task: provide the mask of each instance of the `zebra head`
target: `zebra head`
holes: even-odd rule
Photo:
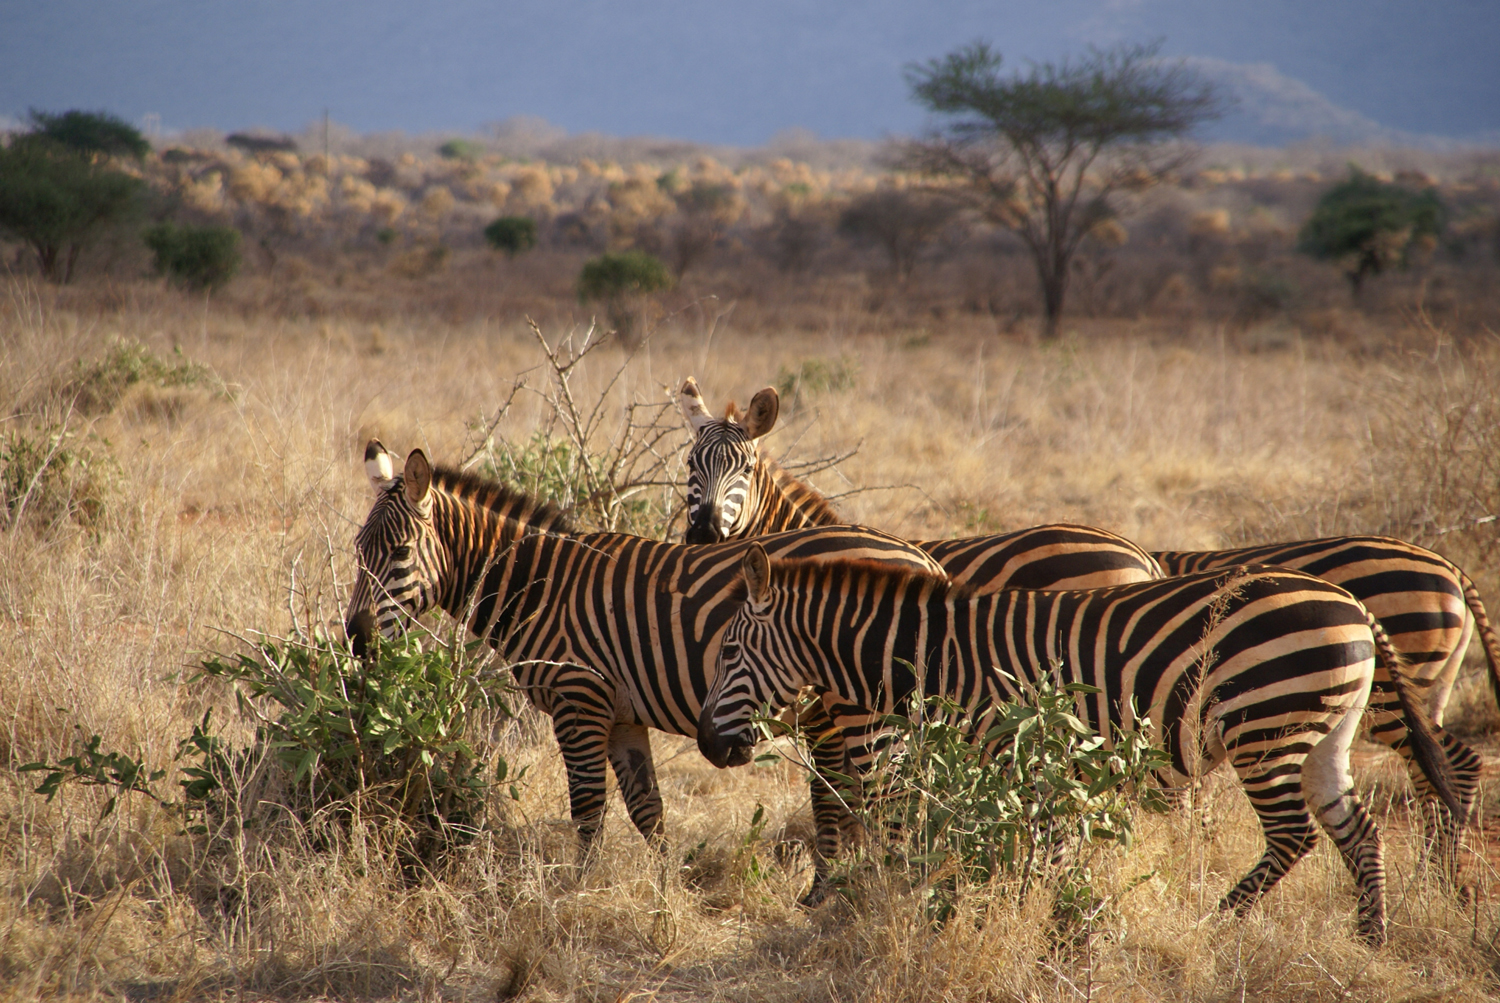
[[[754,486],[761,463],[757,441],[773,428],[780,408],[777,390],[768,386],[755,394],[742,421],[732,403],[723,419],[715,419],[706,406],[695,380],[689,377],[679,393],[679,405],[696,438],[686,461],[689,473],[687,499],[688,524],[683,541],[690,544],[716,543],[743,536],[754,514]]]
[[[769,556],[759,543],[751,543],[742,560],[742,573],[747,592],[746,600],[733,616],[724,632],[719,652],[716,678],[705,699],[699,719],[697,740],[702,755],[719,768],[744,765],[749,762],[759,735],[752,719],[763,706],[774,713],[789,705],[811,677],[798,666],[802,659],[784,641],[785,633],[775,630],[778,597],[783,593],[772,586]]]
[[[436,603],[443,569],[442,550],[432,526],[432,468],[420,448],[408,455],[401,475],[394,473],[394,456],[377,440],[371,439],[365,450],[365,467],[376,494],[375,503],[355,538],[358,568],[345,624],[355,655],[364,656],[377,629],[382,637],[391,638]]]

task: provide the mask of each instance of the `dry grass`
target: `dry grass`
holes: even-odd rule
[[[13,766],[75,751],[78,731],[163,766],[206,705],[226,694],[185,690],[169,678],[206,651],[236,644],[220,630],[284,632],[291,616],[336,620],[350,573],[350,539],[369,502],[360,454],[366,437],[455,459],[471,445],[469,428],[543,359],[522,324],[262,319],[138,286],[111,289],[107,311],[14,281],[0,290],[0,433],[40,434],[66,416],[76,361],[97,359],[115,338],[139,341],[165,359],[176,345],[228,385],[131,386],[110,411],[67,416],[75,439],[115,462],[103,512],[90,518],[34,514],[0,536],[0,982],[5,998],[284,998],[874,1000],[1023,999],[1479,999],[1496,992],[1500,907],[1487,854],[1466,861],[1478,892],[1463,906],[1419,875],[1404,779],[1380,753],[1361,758],[1360,783],[1387,834],[1392,943],[1372,952],[1354,942],[1352,885],[1335,853],[1323,845],[1243,921],[1222,918],[1214,903],[1260,852],[1259,828],[1234,783],[1215,777],[1186,810],[1146,821],[1138,848],[1105,861],[1097,884],[1120,896],[1085,948],[1051,942],[1044,901],[1017,905],[1006,887],[973,890],[956,919],[934,931],[905,879],[868,862],[852,867],[850,897],[807,915],[794,904],[808,877],[806,786],[789,766],[714,771],[684,738],[655,735],[672,845],[664,867],[613,806],[595,867],[575,875],[563,773],[548,729],[529,714],[482,739],[514,764],[532,764],[520,803],[494,797],[488,831],[428,879],[406,884],[369,834],[245,833],[211,842],[189,837],[141,798],[99,823],[99,792],[72,788],[48,806]],[[815,358],[853,374],[852,387],[806,392],[771,444],[794,459],[861,446],[856,456],[818,478],[851,518],[913,536],[1000,530],[1061,519],[1105,525],[1152,547],[1196,547],[1344,531],[1387,531],[1433,545],[1463,563],[1500,612],[1500,526],[1474,521],[1499,510],[1500,348],[1491,338],[1458,350],[1419,326],[1396,348],[1364,354],[1308,340],[1251,353],[1208,331],[1160,339],[1149,323],[1095,327],[1052,347],[983,336],[719,329],[711,339],[681,316],[629,364],[611,399],[661,401],[692,373],[717,406]],[[1479,663],[1471,660],[1451,718],[1481,732],[1498,723]],[[547,413],[541,397],[523,392],[496,433],[521,442]],[[586,359],[573,384],[581,399],[597,398],[620,358],[613,348]],[[771,819],[763,843],[744,844],[757,803]]]

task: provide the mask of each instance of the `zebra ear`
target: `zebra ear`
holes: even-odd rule
[[[422,450],[418,448],[411,451],[407,458],[403,472],[405,496],[412,505],[422,508],[429,500],[432,472],[430,464]]]
[[[696,435],[703,425],[713,420],[713,416],[707,408],[694,377],[689,377],[680,390],[678,400],[680,409]]]
[[[752,543],[742,559],[742,573],[747,587],[749,599],[753,602],[763,602],[767,597],[769,590],[770,567],[767,553],[759,543]]]
[[[776,389],[768,386],[756,393],[752,399],[743,423],[746,431],[751,439],[758,439],[770,431],[774,425],[779,413],[779,395]]]
[[[366,445],[364,456],[365,468],[373,489],[378,495],[388,490],[395,478],[395,473],[391,455],[379,440],[372,438]]]

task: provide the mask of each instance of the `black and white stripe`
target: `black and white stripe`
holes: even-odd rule
[[[704,702],[697,740],[705,756],[719,766],[747,763],[758,736],[751,719],[761,707],[785,707],[805,685],[875,713],[891,713],[909,696],[945,694],[969,710],[984,734],[984,707],[1015,694],[1010,676],[1034,681],[1059,662],[1067,680],[1088,683],[1102,692],[1078,698],[1080,716],[1102,734],[1137,724],[1136,709],[1151,720],[1150,738],[1166,750],[1172,763],[1160,778],[1166,786],[1182,788],[1226,760],[1232,764],[1261,821],[1267,845],[1261,861],[1225,896],[1220,907],[1243,912],[1315,844],[1314,818],[1333,839],[1359,886],[1359,935],[1376,944],[1384,939],[1384,872],[1379,831],[1353,792],[1348,752],[1360,726],[1378,658],[1390,669],[1398,658],[1377,621],[1347,592],[1307,573],[1258,566],[1109,589],[1057,592],[1015,590],[978,594],[934,577],[897,572],[864,563],[775,562],[753,547],[743,564],[747,597],[723,634],[718,677]],[[1440,739],[1419,710],[1402,676],[1391,675],[1420,767],[1451,809],[1459,810]]]
[[[601,825],[605,804],[605,763],[612,765],[633,823],[648,840],[660,838],[662,813],[647,728],[693,737],[723,627],[737,606],[739,565],[748,542],[704,547],[673,545],[626,535],[574,532],[562,513],[502,484],[431,466],[419,449],[409,455],[399,476],[392,455],[373,439],[366,448],[366,467],[377,497],[355,541],[359,565],[346,623],[357,653],[363,654],[376,632],[391,637],[434,606],[460,619],[514,664],[517,680],[538,707],[549,714],[568,770],[571,810],[586,852]],[[838,557],[888,562],[941,575],[941,570],[925,553],[884,534],[855,527],[829,527],[778,535],[764,542],[777,555],[817,560]]]

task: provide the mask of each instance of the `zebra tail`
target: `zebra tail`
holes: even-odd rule
[[[1460,569],[1455,568],[1458,572],[1460,582],[1463,588],[1465,601],[1475,620],[1485,654],[1493,694],[1500,702],[1500,639],[1490,622],[1483,602],[1477,589],[1470,578]]]
[[[1451,761],[1442,744],[1435,727],[1429,720],[1413,694],[1411,684],[1402,673],[1403,661],[1379,621],[1366,610],[1366,618],[1374,637],[1378,656],[1388,672],[1402,708],[1414,756],[1425,777],[1461,826],[1466,822],[1466,811],[1456,791]]]

